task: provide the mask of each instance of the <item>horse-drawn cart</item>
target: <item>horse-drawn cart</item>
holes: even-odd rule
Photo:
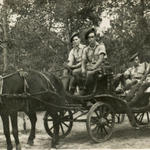
[[[44,74],[31,70],[27,74],[21,71],[10,74],[3,77],[3,93],[1,94],[2,102],[0,106],[0,113],[3,121],[4,127],[4,131],[6,139],[10,139],[10,132],[6,129],[9,128],[9,121],[8,116],[10,115],[14,121],[12,125],[14,131],[18,131],[17,122],[17,111],[23,111],[27,113],[30,119],[31,123],[31,132],[27,143],[32,144],[35,137],[35,130],[36,116],[35,112],[43,110],[47,111],[44,117],[44,125],[47,132],[52,138],[53,145],[57,145],[58,137],[63,137],[67,136],[70,132],[72,128],[74,122],[86,122],[87,131],[92,140],[96,142],[100,142],[105,141],[110,138],[113,132],[114,127],[116,118],[120,118],[120,115],[128,114],[127,115],[132,126],[135,127],[147,126],[149,123],[149,115],[150,105],[148,100],[147,105],[138,105],[138,107],[130,106],[128,102],[126,102],[126,98],[114,92],[113,83],[112,73],[107,73],[102,76],[95,81],[93,91],[88,95],[82,96],[78,96],[67,94],[64,90],[62,83],[58,78],[53,75],[49,76],[45,76]],[[14,132],[13,132],[14,137],[17,137],[17,142],[16,147],[20,150],[20,145],[18,136],[18,132]],[[7,149],[12,150],[12,146],[11,142],[7,142]],[[144,121],[145,117],[147,122]]]
[[[63,137],[67,136],[70,132],[72,128],[74,122],[84,122],[86,123],[86,127],[89,135],[94,142],[102,142],[108,140],[111,136],[113,132],[114,126],[116,122],[122,122],[125,114],[127,115],[131,126],[138,128],[148,125],[150,121],[149,120],[149,116],[150,104],[148,103],[147,105],[135,107],[133,106],[131,107],[127,101],[125,96],[122,97],[121,95],[115,93],[112,87],[111,78],[112,80],[111,74],[106,74],[105,77],[107,84],[107,86],[100,93],[96,92],[95,93],[88,96],[77,96],[77,97],[73,99],[77,101],[79,100],[83,103],[74,104],[76,103],[66,104],[67,110],[65,107],[64,111],[58,112],[59,121],[57,122],[59,125],[59,137]],[[46,112],[44,118],[44,125],[47,132],[52,138],[53,136],[53,128],[52,119],[49,113],[50,112]],[[95,91],[97,91],[98,84]]]

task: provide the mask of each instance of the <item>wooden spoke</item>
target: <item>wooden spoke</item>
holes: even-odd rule
[[[148,125],[150,122],[150,116],[149,118],[150,112],[143,112],[141,113],[135,113],[134,116],[137,124],[140,125]]]
[[[92,140],[96,142],[102,142],[108,139],[109,139],[112,134],[113,129],[115,121],[114,111],[113,110],[111,106],[107,104],[99,102],[96,102],[90,109],[90,110],[87,115],[87,120],[86,124],[88,133]],[[95,127],[94,131],[93,128],[93,127]],[[96,129],[96,133],[95,131]]]
[[[64,129],[61,123],[60,125],[63,136],[65,133]]]
[[[65,111],[62,111],[57,113],[59,122],[57,122],[59,126],[60,130],[59,131],[59,137],[62,138],[68,135],[70,132],[72,128],[73,124],[73,115],[71,111],[69,110]],[[46,111],[44,118],[44,125],[45,129],[49,136],[50,135],[52,138],[54,134],[54,130],[51,129],[54,129],[54,125],[55,125],[57,124],[53,124],[53,119],[48,111],[47,113]]]

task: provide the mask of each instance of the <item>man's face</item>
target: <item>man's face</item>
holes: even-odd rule
[[[95,35],[92,31],[92,33],[89,33],[88,37],[88,41],[90,45],[95,43],[96,39],[95,40]]]
[[[134,66],[137,66],[140,62],[139,57],[138,56],[134,58],[133,62]]]
[[[80,42],[80,40],[78,36],[74,36],[72,41],[73,45],[73,47],[75,47],[79,46]]]

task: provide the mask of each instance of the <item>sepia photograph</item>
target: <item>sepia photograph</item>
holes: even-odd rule
[[[72,150],[79,149],[83,150],[130,149],[150,149],[150,0],[0,0],[0,150]]]

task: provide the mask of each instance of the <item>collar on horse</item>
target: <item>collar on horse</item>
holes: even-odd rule
[[[0,95],[3,95],[3,79],[5,79],[14,75],[18,73],[19,73],[20,77],[22,77],[24,80],[24,93],[27,93],[27,88],[29,88],[26,78],[28,75],[29,74],[22,69],[21,69],[19,70],[18,70],[15,72],[7,74],[4,73],[4,74],[0,76]],[[0,98],[0,103],[2,103],[1,96]]]
[[[28,72],[27,72],[22,69],[20,69],[15,72],[0,76],[0,80],[2,80],[6,78],[10,77],[18,73],[19,73],[20,77],[23,77],[24,81],[24,93],[28,94],[27,93],[27,88],[28,90],[29,86],[26,79],[28,75]],[[50,80],[46,75],[38,71],[34,71],[36,72],[42,76],[47,82],[48,86],[50,85],[53,91],[56,92],[57,91],[55,87]],[[1,95],[2,93],[3,92],[0,93]],[[2,87],[3,89],[3,86]]]

